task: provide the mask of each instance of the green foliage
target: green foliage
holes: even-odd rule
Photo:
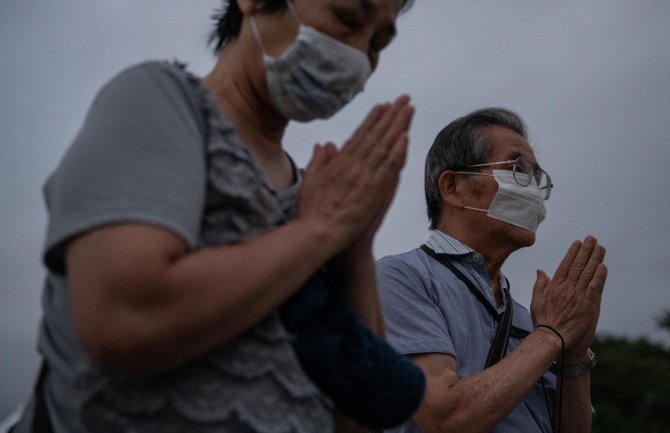
[[[666,311],[657,321],[660,327],[670,331],[670,311]]]
[[[592,347],[597,356],[597,365],[591,376],[592,401],[597,414],[593,420],[592,433],[670,433],[670,349],[642,338],[634,340],[615,337],[596,337]],[[670,311],[658,323],[670,331]]]

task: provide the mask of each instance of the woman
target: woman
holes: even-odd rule
[[[39,345],[45,360],[36,395],[15,432],[30,431],[33,420],[59,432],[153,431],[204,432],[330,432],[335,428],[331,403],[306,375],[290,344],[304,336],[298,322],[293,336],[285,331],[277,312],[284,303],[286,321],[295,323],[290,297],[319,282],[326,262],[329,278],[342,287],[361,320],[379,335],[383,330],[375,283],[372,240],[393,196],[404,160],[413,108],[406,97],[375,107],[341,150],[331,143],[315,146],[313,158],[302,174],[282,148],[282,137],[289,120],[305,121],[331,116],[359,92],[395,32],[394,22],[404,2],[400,0],[236,1],[224,11],[217,27],[218,63],[201,81],[176,64],[152,62],[132,67],[117,76],[101,90],[73,144],[45,186],[49,223],[44,259],[49,270],[44,293],[44,314]]]

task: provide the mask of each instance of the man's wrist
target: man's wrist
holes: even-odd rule
[[[574,350],[575,349],[566,351],[564,363],[568,365],[575,365],[583,363],[589,361],[591,358],[591,351],[587,346],[586,348],[582,348]]]
[[[563,341],[561,335],[552,330],[554,328],[548,328],[544,326],[536,326],[534,331],[540,335],[542,335],[544,340],[548,342],[551,341],[556,350],[559,355],[563,347]]]
[[[587,359],[583,362],[575,364],[571,364],[566,361],[566,364],[562,364],[558,362],[553,363],[550,371],[560,376],[567,377],[576,377],[585,374],[595,367],[596,363],[596,355],[589,349],[587,349]]]

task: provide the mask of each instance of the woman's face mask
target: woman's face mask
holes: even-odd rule
[[[255,16],[251,17],[252,31],[263,52],[263,58],[266,70],[266,78],[269,92],[276,109],[284,118],[305,122],[317,119],[329,118],[337,112],[362,90],[372,71],[369,59],[365,53],[303,24],[293,6],[291,1],[287,1],[288,8],[300,23],[299,32],[294,42],[278,57],[271,57],[266,51],[257,28]]]
[[[492,176],[496,181],[498,185],[498,190],[492,201],[489,210],[470,207],[464,207],[468,209],[487,212],[487,216],[523,228],[532,232],[536,233],[538,225],[543,221],[546,215],[546,209],[535,179],[531,178],[528,186],[522,186],[515,181],[513,172],[506,170],[492,170]],[[517,173],[516,176],[531,176]]]

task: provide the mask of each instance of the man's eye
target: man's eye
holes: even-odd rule
[[[512,164],[513,168],[515,166],[517,171],[523,173],[527,174],[531,174],[531,172],[533,169],[531,165],[525,161],[523,160],[519,160],[521,161],[518,161],[514,164]]]

